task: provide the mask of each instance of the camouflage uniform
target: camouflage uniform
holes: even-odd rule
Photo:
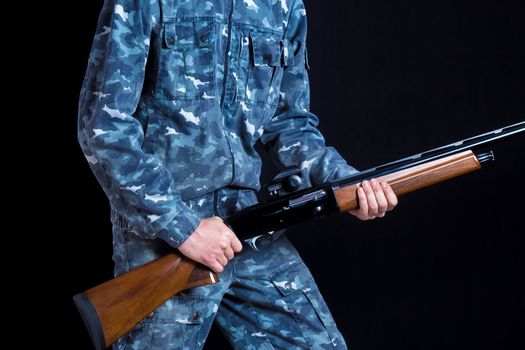
[[[356,171],[332,148],[327,146],[317,128],[318,118],[309,111],[309,90],[307,69],[305,8],[301,0],[106,0],[101,13],[80,98],[79,111],[79,140],[87,160],[109,199],[112,208],[115,272],[119,274],[141,265],[180,245],[197,227],[201,218],[217,215],[224,217],[256,202],[261,163],[253,144],[260,141],[279,167],[299,166],[308,185],[344,177]],[[287,239],[283,236],[261,252],[246,247],[226,268],[219,284],[197,288],[172,298],[116,345],[117,349],[201,349],[214,317],[235,348],[242,349],[303,348],[347,348],[309,272]]]

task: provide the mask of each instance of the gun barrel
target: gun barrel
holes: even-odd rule
[[[347,185],[360,182],[366,179],[375,178],[435,160],[470,150],[474,152],[480,151],[485,147],[492,146],[520,133],[525,133],[525,120],[524,121],[508,126],[486,133],[472,137],[443,146],[404,158],[376,167],[365,170],[351,176],[332,183],[335,187]],[[484,159],[484,161],[493,160],[494,156],[492,153],[492,159]]]

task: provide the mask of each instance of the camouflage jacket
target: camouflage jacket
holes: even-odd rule
[[[307,73],[306,36],[306,14],[302,0],[106,0],[101,13],[80,97],[78,128],[79,141],[87,160],[110,200],[112,207],[128,220],[138,233],[146,237],[160,237],[176,248],[198,227],[200,217],[184,202],[226,186],[258,190],[261,161],[254,147],[259,139],[279,167],[300,166],[309,185],[349,175],[355,171],[333,148],[328,147],[317,128],[318,118],[309,111],[309,86]]]

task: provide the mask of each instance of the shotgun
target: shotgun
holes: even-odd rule
[[[495,160],[493,151],[481,152],[486,148],[525,131],[525,121],[512,125],[363,171],[344,179],[306,188],[301,188],[302,182],[299,169],[288,169],[277,175],[269,185],[265,186],[266,198],[262,203],[247,208],[224,220],[229,225],[239,238],[245,238],[255,248],[262,244],[271,240],[274,232],[300,222],[329,215],[346,212],[358,206],[356,189],[363,180],[373,178],[389,183],[398,196],[413,191],[480,169],[482,165]],[[158,259],[77,295],[72,298],[82,317],[97,350],[105,349],[126,333],[169,298],[183,290],[219,282],[218,277],[206,267],[188,259],[177,252],[172,252]]]

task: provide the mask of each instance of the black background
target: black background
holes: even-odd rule
[[[520,136],[508,143],[495,147],[497,161],[488,168],[400,198],[399,207],[384,219],[361,223],[348,214],[291,228],[289,235],[311,269],[343,335],[354,350],[391,349],[525,349],[524,329],[525,293],[524,182],[525,136]],[[525,119],[525,7],[523,1],[347,1],[306,1],[309,21],[309,47],[312,109],[321,119],[320,127],[330,145],[335,146],[356,168],[363,169]],[[62,208],[53,208],[53,214],[65,217],[74,224],[52,236],[50,243],[58,247],[50,258],[59,288],[54,290],[61,321],[62,341],[66,348],[91,349],[89,339],[71,300],[72,295],[112,277],[111,236],[108,205],[76,142],[76,111],[79,92],[102,0],[78,2],[76,9],[56,22],[56,34],[65,28],[77,40],[55,39],[51,84],[58,83],[62,88],[53,130],[57,135],[62,161],[54,164],[54,196],[68,199]],[[228,348],[217,330],[213,329],[205,349]],[[275,169],[268,163],[262,179],[268,179]],[[73,179],[77,186],[66,185]],[[44,224],[53,229],[53,221]]]

